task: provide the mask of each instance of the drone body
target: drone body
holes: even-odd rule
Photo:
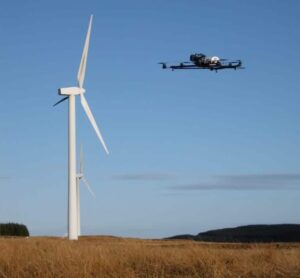
[[[167,63],[161,62],[162,68],[165,69],[177,70],[178,69],[207,69],[212,71],[216,71],[224,69],[243,69],[241,60],[237,60],[229,61],[226,59],[220,59],[220,58],[216,56],[208,57],[205,55],[201,53],[198,53],[190,55],[190,61],[188,62],[182,62],[178,65],[175,65],[167,66]]]

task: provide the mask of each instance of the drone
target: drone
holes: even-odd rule
[[[184,70],[195,69],[206,69],[217,72],[218,70],[227,69],[244,69],[242,66],[242,61],[240,60],[236,60],[220,59],[219,57],[215,56],[209,57],[204,54],[200,53],[198,53],[190,55],[190,61],[188,62],[182,62],[178,64],[180,65],[175,65],[167,66],[167,62],[162,62],[158,63],[161,64],[163,69],[171,69],[172,71],[186,69]]]

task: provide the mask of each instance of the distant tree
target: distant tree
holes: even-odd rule
[[[2,223],[4,224],[0,224],[0,236],[29,236],[29,232],[26,226],[22,224],[14,223]]]
[[[180,235],[169,238],[170,239],[190,239],[199,241],[220,242],[285,242],[300,242],[300,224],[275,224],[273,225],[253,225],[243,226],[232,228],[227,228],[209,231],[200,233],[194,236],[192,235]]]

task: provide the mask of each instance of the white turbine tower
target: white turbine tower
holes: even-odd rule
[[[69,143],[68,152],[68,217],[68,238],[71,240],[78,240],[78,234],[77,230],[78,226],[77,209],[77,199],[76,176],[76,126],[75,103],[75,96],[80,95],[81,104],[97,135],[106,153],[108,154],[108,151],[102,136],[84,95],[85,91],[83,87],[84,80],[87,61],[88,52],[89,44],[92,22],[92,16],[91,16],[84,46],[77,77],[78,87],[70,87],[62,88],[58,89],[58,94],[61,95],[66,96],[55,104],[54,106],[64,101],[65,100],[69,99],[69,124],[68,139]]]
[[[82,181],[85,185],[92,196],[95,197],[95,195],[90,186],[88,182],[85,178],[84,174],[83,157],[83,150],[81,146],[80,154],[80,158],[79,173],[77,173],[76,177],[76,181],[77,199],[77,232],[79,237],[81,235],[81,231],[80,208],[80,181]]]

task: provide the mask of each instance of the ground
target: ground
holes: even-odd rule
[[[108,237],[91,237],[82,237],[77,241],[71,242],[63,238],[45,237],[13,238],[0,237],[0,277],[114,277],[194,277],[300,277],[300,244],[273,243],[269,244],[235,244],[207,243],[182,240],[148,240]]]

